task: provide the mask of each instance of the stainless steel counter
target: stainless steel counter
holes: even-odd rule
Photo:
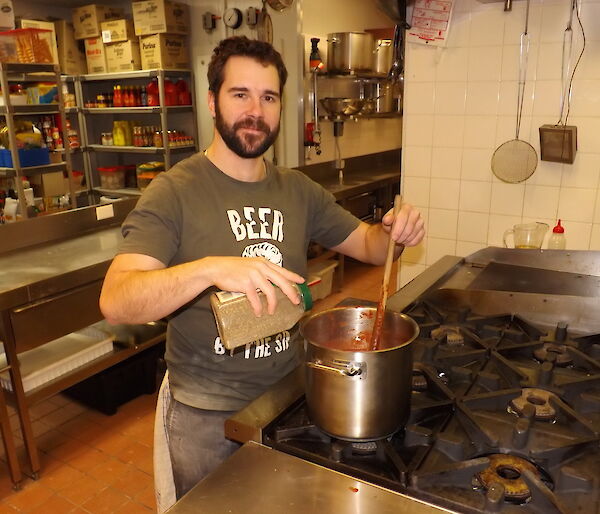
[[[169,514],[223,513],[240,514],[263,514],[267,513],[308,514],[338,513],[342,514],[361,513],[394,514],[401,512],[416,514],[427,514],[453,512],[365,482],[266,447],[254,442],[248,442],[215,471],[202,481],[168,511]]]
[[[336,200],[340,201],[363,193],[372,191],[395,183],[399,183],[400,179],[399,169],[396,167],[388,167],[386,168],[380,168],[375,171],[370,172],[360,171],[348,171],[344,173],[344,179],[342,185],[336,178],[330,178],[318,180],[318,182],[335,196]]]
[[[0,256],[0,309],[23,304],[77,286],[82,283],[103,278],[122,238],[119,227],[113,227],[60,242],[55,242],[5,255]]]

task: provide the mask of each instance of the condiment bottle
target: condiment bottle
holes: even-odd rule
[[[267,314],[267,299],[263,292],[258,293],[263,306],[263,313],[261,317],[256,316],[245,294],[223,291],[211,294],[211,305],[215,318],[221,342],[226,349],[231,349],[275,335],[292,327],[298,322],[305,312],[312,308],[312,296],[306,283],[295,284],[301,300],[298,305],[292,303],[289,299],[279,288],[275,287],[277,303],[274,315]]]
[[[156,77],[146,86],[147,96],[147,100],[148,106],[156,106],[160,105],[159,96],[159,92],[158,83]]]
[[[147,93],[146,88],[145,86],[142,86],[140,94],[140,102],[141,106],[147,106],[148,104],[148,97]]]
[[[164,79],[165,102],[166,106],[174,106],[178,104],[178,96],[176,88],[174,83],[169,79]]]
[[[309,66],[311,71],[314,71],[323,68],[323,64],[318,47],[318,44],[320,40],[319,38],[311,38],[311,52],[309,58]]]
[[[123,105],[123,99],[121,87],[120,85],[115,85],[113,91],[113,106],[116,107],[122,107]]]
[[[566,249],[566,240],[564,232],[564,228],[561,224],[561,220],[559,219],[556,226],[554,227],[551,235],[548,242],[548,249]]]

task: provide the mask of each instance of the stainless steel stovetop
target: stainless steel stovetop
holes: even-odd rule
[[[410,418],[405,428],[386,440],[357,444],[331,439],[311,423],[304,405],[301,370],[290,376],[226,422],[226,436],[242,442],[252,440],[271,448],[276,455],[286,455],[386,492],[386,505],[393,505],[396,494],[398,510],[416,512],[431,506],[451,512],[479,513],[484,512],[557,514],[600,514],[600,320],[600,252],[535,251],[488,248],[466,258],[444,257],[388,300],[388,308],[408,313],[419,323],[421,334],[413,346],[415,360]],[[361,496],[361,506],[376,512],[375,494],[371,503]],[[341,487],[335,501],[342,502],[349,492]],[[405,508],[410,497],[421,503]],[[309,482],[305,481],[306,494],[311,495]]]

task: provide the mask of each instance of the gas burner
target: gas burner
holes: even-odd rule
[[[425,375],[421,370],[413,369],[412,384],[412,390],[420,392],[427,390],[427,381]]]
[[[485,457],[489,460],[489,466],[482,471],[476,473],[475,478],[486,491],[498,484],[503,487],[506,501],[519,504],[524,503],[531,497],[531,492],[527,483],[522,477],[523,473],[527,471],[531,472],[539,481],[546,481],[542,474],[535,465],[525,459],[507,454],[492,454]]]
[[[375,441],[370,441],[366,442],[352,442],[351,445],[352,451],[354,454],[365,455],[371,454],[377,451],[378,446]]]
[[[431,337],[434,341],[446,343],[449,346],[460,346],[465,344],[465,340],[460,327],[456,326],[445,325],[441,325],[441,326],[431,331]]]
[[[540,348],[535,349],[533,353],[536,358],[541,361],[546,361],[553,362],[559,366],[566,366],[572,363],[572,359],[568,351],[567,345],[552,342],[548,342],[543,344]]]
[[[556,418],[556,410],[551,404],[550,399],[557,400],[558,398],[555,394],[545,390],[536,388],[524,388],[521,395],[510,402],[511,406],[521,415],[527,417],[532,414],[535,419],[551,421]]]

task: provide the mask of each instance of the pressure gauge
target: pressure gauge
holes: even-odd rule
[[[240,27],[243,21],[243,14],[241,10],[237,8],[228,8],[224,13],[223,17],[223,21],[226,26],[231,28],[236,29]]]

